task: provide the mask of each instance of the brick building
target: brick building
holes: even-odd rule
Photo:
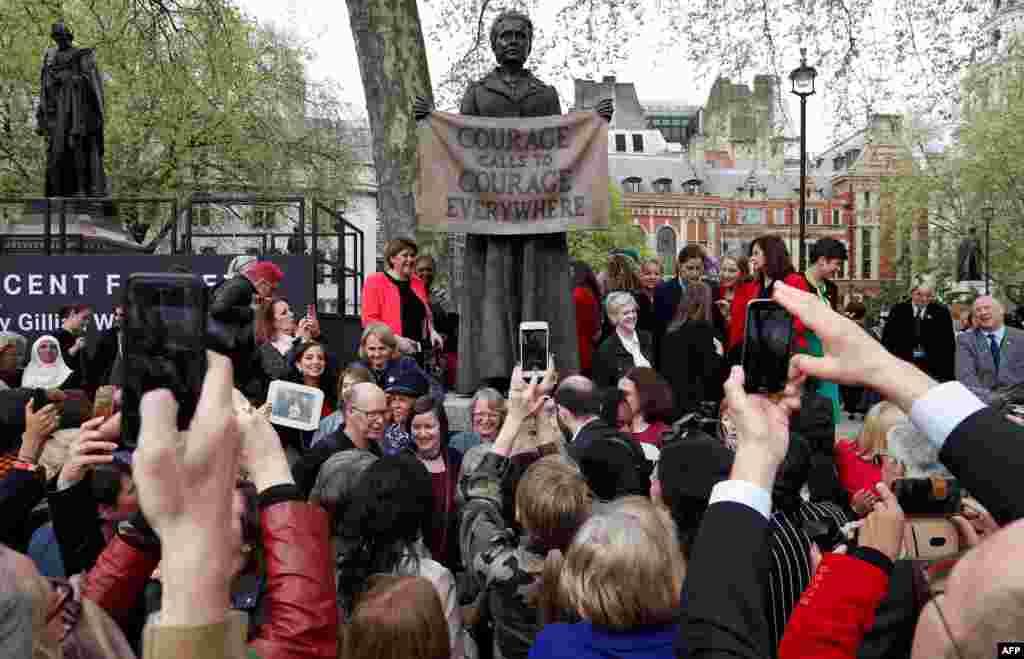
[[[622,186],[626,211],[645,232],[649,248],[669,267],[680,248],[689,243],[702,244],[712,256],[746,253],[753,238],[766,233],[781,235],[797,263],[799,251],[799,139],[777,119],[778,83],[771,76],[757,76],[755,92],[726,80],[716,81],[707,108],[668,103],[640,104],[634,85],[605,78],[602,82],[576,81],[576,109],[590,109],[599,98],[613,96],[617,110],[609,130],[609,175]],[[882,180],[901,172],[901,150],[897,145],[898,115],[874,115],[866,128],[808,160],[806,243],[809,250],[815,241],[827,236],[845,243],[851,258],[837,280],[842,293],[877,294],[882,280],[895,278],[895,252],[888,229],[894,222],[881,197]]]

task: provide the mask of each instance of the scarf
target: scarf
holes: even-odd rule
[[[71,375],[73,371],[64,361],[58,340],[51,335],[44,335],[37,339],[32,346],[31,359],[22,376],[21,387],[28,388],[55,389],[60,387]],[[44,364],[39,356],[39,349],[41,345],[48,341],[55,345],[57,352],[56,361],[52,364]]]

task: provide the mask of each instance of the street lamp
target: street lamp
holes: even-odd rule
[[[990,227],[994,214],[994,207],[990,204],[986,204],[982,210],[982,216],[985,222],[985,292],[987,296],[990,291]]]
[[[807,65],[806,58],[806,48],[801,48],[801,65],[790,73],[792,93],[800,97],[800,117],[801,121],[800,138],[800,189],[799,194],[800,206],[799,229],[799,265],[801,274],[806,270],[806,162],[807,157],[806,142],[806,105],[807,97],[815,93],[814,85],[817,72],[815,68]]]

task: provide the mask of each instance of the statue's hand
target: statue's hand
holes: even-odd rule
[[[614,113],[614,101],[610,98],[599,101],[594,109],[606,122],[610,122]]]
[[[417,122],[427,117],[433,110],[432,106],[426,99],[421,96],[416,96],[416,97],[413,103],[413,111],[415,119]]]

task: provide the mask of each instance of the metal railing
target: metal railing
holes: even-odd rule
[[[174,197],[152,196],[148,197],[118,196],[95,198],[90,197],[54,198],[18,196],[0,197],[0,217],[6,225],[13,218],[40,218],[42,233],[0,231],[0,253],[11,251],[37,251],[36,247],[47,255],[89,251],[125,251],[129,245],[116,244],[101,236],[84,240],[81,234],[69,235],[68,216],[88,215],[90,219],[115,221],[118,229],[123,215],[136,216],[140,205],[147,205],[156,209],[154,216],[159,219],[161,205],[169,205],[170,215],[164,222],[157,238],[148,245],[142,245],[140,240],[136,251],[146,252],[154,250],[157,242],[171,233],[173,242],[177,241],[176,230],[179,200]],[[7,209],[15,204],[21,208],[13,214]],[[99,248],[106,243],[108,248]]]

